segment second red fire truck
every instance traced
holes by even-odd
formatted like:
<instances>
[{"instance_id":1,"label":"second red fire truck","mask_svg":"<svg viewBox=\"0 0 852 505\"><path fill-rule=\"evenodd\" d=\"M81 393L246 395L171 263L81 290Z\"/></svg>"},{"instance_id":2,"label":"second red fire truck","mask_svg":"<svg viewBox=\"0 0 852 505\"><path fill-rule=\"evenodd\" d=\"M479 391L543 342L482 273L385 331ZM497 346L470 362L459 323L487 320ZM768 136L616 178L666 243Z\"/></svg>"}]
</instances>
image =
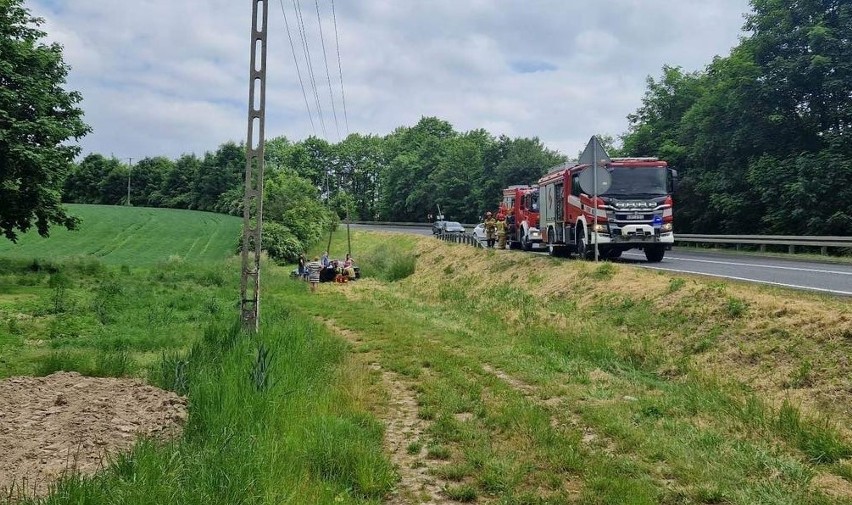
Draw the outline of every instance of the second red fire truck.
<instances>
[{"instance_id":1,"label":"second red fire truck","mask_svg":"<svg viewBox=\"0 0 852 505\"><path fill-rule=\"evenodd\" d=\"M520 248L524 250L531 250L536 244L540 244L542 240L539 224L539 188L535 186L519 185L521 186L511 186L503 190L503 197L497 215L505 217L507 225L507 243L510 249Z\"/></svg>"}]
</instances>

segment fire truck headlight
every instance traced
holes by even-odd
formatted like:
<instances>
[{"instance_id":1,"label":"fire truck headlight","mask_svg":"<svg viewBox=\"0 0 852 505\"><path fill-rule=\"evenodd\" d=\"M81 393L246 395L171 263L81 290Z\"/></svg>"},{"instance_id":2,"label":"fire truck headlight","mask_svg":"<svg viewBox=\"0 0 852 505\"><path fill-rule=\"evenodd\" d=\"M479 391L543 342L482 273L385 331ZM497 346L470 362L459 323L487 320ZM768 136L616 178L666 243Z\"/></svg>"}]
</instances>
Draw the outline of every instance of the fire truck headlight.
<instances>
[{"instance_id":1,"label":"fire truck headlight","mask_svg":"<svg viewBox=\"0 0 852 505\"><path fill-rule=\"evenodd\" d=\"M673 223L671 222L667 222L669 223L664 223L661 228L661 231L664 232L671 232L673 229Z\"/></svg>"},{"instance_id":2,"label":"fire truck headlight","mask_svg":"<svg viewBox=\"0 0 852 505\"><path fill-rule=\"evenodd\" d=\"M607 228L606 225L602 224L598 224L594 226L594 231L599 233L603 233L607 232Z\"/></svg>"}]
</instances>

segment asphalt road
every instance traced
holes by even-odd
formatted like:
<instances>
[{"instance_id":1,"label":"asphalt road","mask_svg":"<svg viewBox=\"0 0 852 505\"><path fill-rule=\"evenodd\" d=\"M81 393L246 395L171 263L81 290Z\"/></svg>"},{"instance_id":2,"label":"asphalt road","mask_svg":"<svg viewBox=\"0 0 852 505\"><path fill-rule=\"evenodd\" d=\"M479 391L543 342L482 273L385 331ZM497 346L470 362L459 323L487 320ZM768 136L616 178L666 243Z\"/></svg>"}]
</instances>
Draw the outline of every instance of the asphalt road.
<instances>
[{"instance_id":1,"label":"asphalt road","mask_svg":"<svg viewBox=\"0 0 852 505\"><path fill-rule=\"evenodd\" d=\"M431 236L432 234L430 225L425 224L421 227L411 226L367 225L358 225L352 224L351 227L354 230L358 229L363 230L390 232L394 232L414 234ZM470 228L465 230L470 233L473 229Z\"/></svg>"},{"instance_id":2,"label":"asphalt road","mask_svg":"<svg viewBox=\"0 0 852 505\"><path fill-rule=\"evenodd\" d=\"M852 264L833 264L802 260L738 254L731 252L694 251L680 248L667 252L663 261L659 263L647 263L641 251L627 251L618 262L644 268L700 275L773 285L783 287L808 290L843 296L852 296ZM353 229L362 229L431 235L430 228L391 226L353 225Z\"/></svg>"},{"instance_id":3,"label":"asphalt road","mask_svg":"<svg viewBox=\"0 0 852 505\"><path fill-rule=\"evenodd\" d=\"M694 274L767 284L784 287L816 291L838 295L852 296L852 265L823 263L793 259L782 259L730 253L697 252L677 248L667 252L663 262L655 264L647 263L641 251L629 251L623 254L622 261L626 263L632 263L644 268Z\"/></svg>"}]
</instances>

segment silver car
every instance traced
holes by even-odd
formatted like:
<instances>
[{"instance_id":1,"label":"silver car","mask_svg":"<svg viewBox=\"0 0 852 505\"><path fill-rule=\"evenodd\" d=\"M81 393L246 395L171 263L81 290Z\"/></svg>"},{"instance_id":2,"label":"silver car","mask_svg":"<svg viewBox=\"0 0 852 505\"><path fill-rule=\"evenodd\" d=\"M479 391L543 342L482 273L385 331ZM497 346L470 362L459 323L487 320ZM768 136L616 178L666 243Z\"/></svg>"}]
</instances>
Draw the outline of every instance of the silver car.
<instances>
[{"instance_id":1,"label":"silver car","mask_svg":"<svg viewBox=\"0 0 852 505\"><path fill-rule=\"evenodd\" d=\"M465 231L464 227L458 222L446 221L443 225L442 229L443 233L448 234L454 233L463 234Z\"/></svg>"}]
</instances>

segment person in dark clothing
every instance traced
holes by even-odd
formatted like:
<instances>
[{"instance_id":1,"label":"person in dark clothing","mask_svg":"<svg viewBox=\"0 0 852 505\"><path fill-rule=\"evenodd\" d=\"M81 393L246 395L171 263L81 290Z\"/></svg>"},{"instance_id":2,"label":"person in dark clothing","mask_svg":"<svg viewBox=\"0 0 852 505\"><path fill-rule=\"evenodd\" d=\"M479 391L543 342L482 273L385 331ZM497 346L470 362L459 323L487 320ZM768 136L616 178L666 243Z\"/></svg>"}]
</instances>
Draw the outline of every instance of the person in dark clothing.
<instances>
[{"instance_id":1,"label":"person in dark clothing","mask_svg":"<svg viewBox=\"0 0 852 505\"><path fill-rule=\"evenodd\" d=\"M307 262L304 254L300 254L298 260L298 270L299 278L303 280L307 280L308 273L306 267Z\"/></svg>"}]
</instances>

